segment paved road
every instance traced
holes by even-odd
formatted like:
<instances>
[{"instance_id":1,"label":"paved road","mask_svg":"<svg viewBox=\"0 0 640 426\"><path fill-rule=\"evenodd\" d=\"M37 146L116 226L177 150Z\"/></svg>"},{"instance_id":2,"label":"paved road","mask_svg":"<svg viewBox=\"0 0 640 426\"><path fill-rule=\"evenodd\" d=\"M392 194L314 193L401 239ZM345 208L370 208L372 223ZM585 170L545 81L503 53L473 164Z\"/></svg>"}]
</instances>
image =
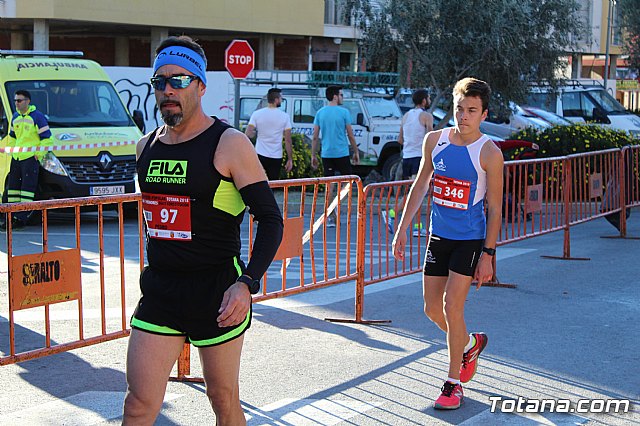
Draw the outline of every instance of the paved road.
<instances>
[{"instance_id":1,"label":"paved road","mask_svg":"<svg viewBox=\"0 0 640 426\"><path fill-rule=\"evenodd\" d=\"M498 424L594 424L640 425L640 361L638 357L640 302L638 267L640 240L601 239L600 235L613 235L614 229L602 219L571 228L571 254L577 257L591 257L589 261L543 260L540 255L562 255L562 232L534 238L500 248L497 269L501 281L518 284L516 289L484 288L469 293L466 316L471 329L486 331L490 338L475 379L465 387L465 405L455 412L437 412L431 406L447 373L447 352L443 334L422 315L419 274L366 287L365 318L392 320L386 327L327 322L324 318L354 318L353 283L257 304L253 324L246 337L241 374L241 399L250 425L410 425L453 424L477 425ZM118 424L125 385L124 370L125 338L107 343L16 365L0 367L0 425L91 425ZM575 404L579 399L632 399L632 411L626 414L552 413L490 413L491 397L539 399L564 398ZM191 425L212 424L214 420L201 384L170 383L158 425ZM640 236L640 211L636 210L630 217L629 234ZM41 338L42 331L24 328L18 331L28 338ZM194 353L192 373L199 376L199 366ZM0 330L6 330L6 319L0 317Z\"/></svg>"}]
</instances>

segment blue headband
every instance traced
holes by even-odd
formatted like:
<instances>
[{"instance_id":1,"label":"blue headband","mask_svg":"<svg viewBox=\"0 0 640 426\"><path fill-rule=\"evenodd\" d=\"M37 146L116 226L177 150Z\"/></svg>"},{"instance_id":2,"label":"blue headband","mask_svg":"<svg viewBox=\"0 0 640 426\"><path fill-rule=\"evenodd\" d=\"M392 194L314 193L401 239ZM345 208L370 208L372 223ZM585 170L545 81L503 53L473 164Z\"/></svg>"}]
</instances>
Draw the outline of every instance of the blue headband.
<instances>
[{"instance_id":1,"label":"blue headband","mask_svg":"<svg viewBox=\"0 0 640 426\"><path fill-rule=\"evenodd\" d=\"M170 64L179 66L189 71L199 78L206 87L206 71L204 58L196 52L189 48L181 46L169 46L158 53L155 59L153 67L154 75L160 67Z\"/></svg>"}]
</instances>

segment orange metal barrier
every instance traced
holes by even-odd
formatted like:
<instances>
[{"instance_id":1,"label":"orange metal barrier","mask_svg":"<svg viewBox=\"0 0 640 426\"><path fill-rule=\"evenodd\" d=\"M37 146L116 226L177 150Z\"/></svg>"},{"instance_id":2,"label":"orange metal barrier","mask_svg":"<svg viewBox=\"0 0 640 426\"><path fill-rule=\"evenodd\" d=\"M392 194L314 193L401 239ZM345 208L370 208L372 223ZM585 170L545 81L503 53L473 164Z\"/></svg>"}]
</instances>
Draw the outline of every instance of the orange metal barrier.
<instances>
[{"instance_id":1,"label":"orange metal barrier","mask_svg":"<svg viewBox=\"0 0 640 426\"><path fill-rule=\"evenodd\" d=\"M620 167L621 171L619 178L620 182L620 192L624 197L621 203L623 207L620 213L620 238L635 239L639 239L640 237L631 237L627 235L626 223L628 208L640 206L640 144L633 146L627 146L622 149L621 163Z\"/></svg>"},{"instance_id":2,"label":"orange metal barrier","mask_svg":"<svg viewBox=\"0 0 640 426\"><path fill-rule=\"evenodd\" d=\"M114 339L129 335L126 307L125 276L125 235L123 203L137 203L140 212L140 194L130 194L121 196L95 197L10 204L0 204L0 214L7 214L7 232L6 236L8 305L0 304L0 312L8 311L9 333L9 349L2 344L2 352L9 355L0 357L0 365L12 364ZM11 223L12 214L21 211L40 211L42 216L42 224L38 230L42 237L42 250L38 253L33 253L33 245L26 246L20 232L14 232ZM119 254L106 253L104 241L104 206L116 204L117 212L119 248ZM72 208L74 212L74 228L69 236L49 233L49 213L52 209ZM44 327L45 340L39 343L31 341L17 342L16 324L19 328L21 336L36 326ZM97 206L97 232L94 227L96 223L81 224L80 211L83 206ZM138 274L144 263L144 240L139 238L135 244L139 259ZM90 268L92 262L98 264L98 281L89 277L93 271L84 273L83 269ZM109 262L109 273L120 278L115 282L106 279L104 269ZM22 325L20 318L26 308L34 308L26 313L28 326ZM138 212L138 234L142 236L142 219ZM115 273L116 267L110 263L112 259L119 259L119 273ZM70 321L75 322L76 333L67 329ZM115 320L107 317L107 309L115 311ZM95 318L86 317L87 308L95 312ZM68 310L68 303L76 303L77 310ZM67 327L56 327L51 324L62 322ZM93 286L82 285L83 281L90 282ZM108 302L117 301L118 305L114 306ZM56 320L59 315L65 322ZM38 229L32 225L29 230Z\"/></svg>"},{"instance_id":3,"label":"orange metal barrier","mask_svg":"<svg viewBox=\"0 0 640 426\"><path fill-rule=\"evenodd\" d=\"M429 228L430 197L426 197L424 202L413 219L410 227L406 250L406 261L402 262L395 260L392 251L392 240L406 202L409 190L413 181L409 180L372 184L365 186L363 199L366 209L366 229L364 243L362 250L363 260L367 264L364 271L364 286L392 278L412 274L421 270L425 251L428 239L427 232ZM391 217L391 212L395 213L395 218Z\"/></svg>"},{"instance_id":4,"label":"orange metal barrier","mask_svg":"<svg viewBox=\"0 0 640 426\"><path fill-rule=\"evenodd\" d=\"M363 281L357 278L363 275L363 262L358 259L359 253L357 248L362 246L364 231L364 216L362 198L362 182L358 176L340 176L308 179L298 179L270 182L282 211L285 225L283 240L272 264L262 280L261 293L253 296L253 303L275 298L283 297L328 286L355 280L357 285ZM190 345L186 344L178 360L177 375L172 380L202 382L203 378L190 376ZM250 254L256 225L250 217L248 236ZM356 290L356 311L361 311L364 293ZM327 219L333 215L337 218L334 230L329 229ZM349 321L340 319L327 319L331 321Z\"/></svg>"},{"instance_id":5,"label":"orange metal barrier","mask_svg":"<svg viewBox=\"0 0 640 426\"><path fill-rule=\"evenodd\" d=\"M24 361L129 335L125 285L125 236L123 203L138 203L138 213L136 251L138 273L144 267L144 239L140 194L121 195L0 205L0 212L8 215L7 250L9 348L5 351L0 342L0 351L9 354L0 358L0 365ZM395 210L394 231L405 203L411 180L368 185L365 189L357 176L342 177L275 181L270 183L283 212L285 223L285 235L275 261L264 276L262 292L252 298L254 302L282 297L349 281L355 281L355 319L332 319L338 321L365 323L387 322L363 320L365 286L421 271L426 247L429 211L428 197L411 225L405 262L397 262L390 251L393 235L388 228L390 210ZM565 232L562 260L570 258L570 227L612 213L621 213L621 237L626 235L626 209L640 205L640 146L554 158L505 162L505 200L503 208L503 222L498 244L502 245L560 230ZM42 251L33 255L32 248L21 245L10 225L13 212L42 210ZM23 349L16 341L16 312L32 307L42 312L42 318L36 321L45 331L44 344ZM48 210L61 208L74 208L74 238L63 240L49 232ZM104 206L117 204L119 253L106 253L104 242ZM73 331L52 329L51 311L59 307L61 302L77 304L76 336ZM93 252L98 259L99 285L87 289L82 285L87 275L81 270L91 258ZM97 205L97 231L85 232L88 226L80 216L80 208ZM178 363L178 380L203 380L189 378L190 348L186 344ZM116 258L119 263L118 279L110 280L105 275L105 265ZM119 301L117 320L107 319L108 301ZM94 302L98 320L93 322L85 314L88 299ZM56 291L43 290L51 280L52 273L61 284ZM256 224L249 218L249 254ZM327 220L334 213L338 219L333 230L327 226ZM6 310L0 301L0 314ZM128 302L138 300L136 293ZM95 238L95 247L87 246ZM118 282L117 288L111 286L113 280Z\"/></svg>"},{"instance_id":6,"label":"orange metal barrier","mask_svg":"<svg viewBox=\"0 0 640 426\"><path fill-rule=\"evenodd\" d=\"M307 179L296 179L270 182L282 210L285 225L283 241L276 255L273 263L263 278L262 292L252 298L256 302L286 296L344 282L355 280L358 276L357 263L357 248L361 243L362 235L361 222L358 207L361 203L362 183L358 176L341 176ZM249 253L251 253L255 227L253 216L249 218ZM328 231L328 218L335 217L335 231ZM307 267L311 275L305 274Z\"/></svg>"}]
</instances>

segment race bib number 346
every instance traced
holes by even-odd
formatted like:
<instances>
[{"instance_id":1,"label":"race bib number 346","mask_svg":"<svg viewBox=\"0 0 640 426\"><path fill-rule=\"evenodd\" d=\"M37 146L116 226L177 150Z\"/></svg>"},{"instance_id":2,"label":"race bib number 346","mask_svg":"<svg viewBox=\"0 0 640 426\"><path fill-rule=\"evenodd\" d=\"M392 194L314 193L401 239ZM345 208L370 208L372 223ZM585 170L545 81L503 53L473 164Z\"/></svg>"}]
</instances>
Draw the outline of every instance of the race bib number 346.
<instances>
[{"instance_id":1,"label":"race bib number 346","mask_svg":"<svg viewBox=\"0 0 640 426\"><path fill-rule=\"evenodd\" d=\"M469 201L471 186L471 182L442 176L434 176L433 181L433 202L441 206L463 210L467 210L469 205Z\"/></svg>"},{"instance_id":2,"label":"race bib number 346","mask_svg":"<svg viewBox=\"0 0 640 426\"><path fill-rule=\"evenodd\" d=\"M152 238L172 240L190 241L192 239L190 207L190 198L186 196L157 194L142 193L142 202L144 215L149 235Z\"/></svg>"}]
</instances>

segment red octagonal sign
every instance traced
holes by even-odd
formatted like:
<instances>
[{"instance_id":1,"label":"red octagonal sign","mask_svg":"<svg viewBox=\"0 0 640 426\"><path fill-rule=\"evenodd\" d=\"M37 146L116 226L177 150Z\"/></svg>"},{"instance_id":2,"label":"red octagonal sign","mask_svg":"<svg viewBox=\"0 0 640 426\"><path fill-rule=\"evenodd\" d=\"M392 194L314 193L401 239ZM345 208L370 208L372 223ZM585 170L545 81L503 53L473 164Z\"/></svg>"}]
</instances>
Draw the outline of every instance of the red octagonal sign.
<instances>
[{"instance_id":1,"label":"red octagonal sign","mask_svg":"<svg viewBox=\"0 0 640 426\"><path fill-rule=\"evenodd\" d=\"M254 68L255 52L246 40L233 40L229 45L225 51L225 67L234 79L245 79Z\"/></svg>"}]
</instances>

